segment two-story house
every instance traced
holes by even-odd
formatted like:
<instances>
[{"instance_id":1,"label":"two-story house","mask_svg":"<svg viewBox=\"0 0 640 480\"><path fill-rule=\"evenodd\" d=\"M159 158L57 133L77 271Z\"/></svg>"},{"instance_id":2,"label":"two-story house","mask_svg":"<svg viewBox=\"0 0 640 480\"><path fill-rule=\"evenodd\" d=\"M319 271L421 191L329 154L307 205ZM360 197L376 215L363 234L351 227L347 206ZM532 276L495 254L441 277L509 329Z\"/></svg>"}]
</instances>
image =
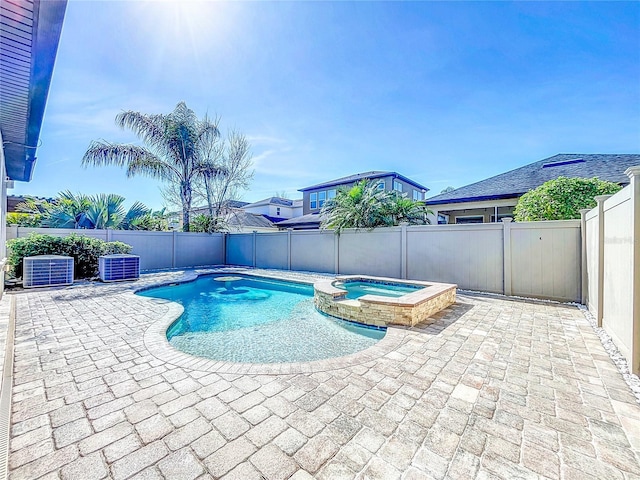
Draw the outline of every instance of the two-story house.
<instances>
[{"instance_id":1,"label":"two-story house","mask_svg":"<svg viewBox=\"0 0 640 480\"><path fill-rule=\"evenodd\" d=\"M280 197L271 197L259 201L244 205L243 210L248 213L261 215L270 220L271 222L276 223L289 219L303 215L303 199L298 199L294 200Z\"/></svg>"},{"instance_id":2,"label":"two-story house","mask_svg":"<svg viewBox=\"0 0 640 480\"><path fill-rule=\"evenodd\" d=\"M411 199L423 201L428 188L396 172L380 171L370 171L340 178L300 189L303 194L302 207L302 216L280 222L276 225L282 229L286 228L301 229L315 229L319 228L321 221L319 213L325 203L335 197L339 188L352 186L359 181L364 179L377 181L377 186L380 190L395 191L402 194L406 194Z\"/></svg>"}]
</instances>

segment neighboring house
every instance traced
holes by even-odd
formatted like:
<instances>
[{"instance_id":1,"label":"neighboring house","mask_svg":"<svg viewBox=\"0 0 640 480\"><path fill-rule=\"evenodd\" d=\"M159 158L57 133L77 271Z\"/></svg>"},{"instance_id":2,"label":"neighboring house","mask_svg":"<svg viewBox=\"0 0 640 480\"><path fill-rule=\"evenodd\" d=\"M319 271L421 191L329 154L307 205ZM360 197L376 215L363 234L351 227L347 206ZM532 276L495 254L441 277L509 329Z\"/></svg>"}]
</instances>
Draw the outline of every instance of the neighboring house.
<instances>
[{"instance_id":1,"label":"neighboring house","mask_svg":"<svg viewBox=\"0 0 640 480\"><path fill-rule=\"evenodd\" d=\"M7 213L17 212L16 207L21 203L26 201L27 196L8 195L7 198L6 208ZM28 196L36 200L45 201L49 203L53 203L55 199L51 198L32 196Z\"/></svg>"},{"instance_id":2,"label":"neighboring house","mask_svg":"<svg viewBox=\"0 0 640 480\"><path fill-rule=\"evenodd\" d=\"M277 230L272 221L260 214L245 211L245 207L250 203L235 200L231 200L227 202L222 210L222 214L231 232L275 231ZM209 208L206 206L191 209L192 219L197 215L209 215Z\"/></svg>"},{"instance_id":3,"label":"neighboring house","mask_svg":"<svg viewBox=\"0 0 640 480\"><path fill-rule=\"evenodd\" d=\"M319 212L326 202L335 197L339 188L352 186L360 180L376 180L380 190L394 191L405 194L410 198L416 200L424 200L428 188L396 172L380 171L370 171L340 178L298 190L303 193L303 214L304 215L277 223L278 228L313 229L319 228L320 222Z\"/></svg>"},{"instance_id":4,"label":"neighboring house","mask_svg":"<svg viewBox=\"0 0 640 480\"><path fill-rule=\"evenodd\" d=\"M611 181L624 186L629 183L629 177L624 173L626 169L632 166L640 165L640 154L559 154L502 174L429 198L426 203L438 219L438 223L486 223L498 221L505 217L512 217L515 206L522 195L548 181L562 176L572 178L591 178L596 177L602 180Z\"/></svg>"},{"instance_id":5,"label":"neighboring house","mask_svg":"<svg viewBox=\"0 0 640 480\"><path fill-rule=\"evenodd\" d=\"M255 214L262 215L273 223L277 223L292 218L302 216L303 212L302 199L294 200L278 197L272 197L245 205L242 207L245 212Z\"/></svg>"}]
</instances>

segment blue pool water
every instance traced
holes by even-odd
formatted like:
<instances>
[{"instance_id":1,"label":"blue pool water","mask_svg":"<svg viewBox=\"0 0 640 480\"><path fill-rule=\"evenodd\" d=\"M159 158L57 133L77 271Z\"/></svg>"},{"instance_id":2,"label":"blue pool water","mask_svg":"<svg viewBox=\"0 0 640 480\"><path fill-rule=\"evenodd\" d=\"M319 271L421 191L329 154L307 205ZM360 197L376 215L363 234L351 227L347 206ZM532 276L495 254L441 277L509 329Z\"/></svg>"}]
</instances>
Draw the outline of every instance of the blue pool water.
<instances>
[{"instance_id":1,"label":"blue pool water","mask_svg":"<svg viewBox=\"0 0 640 480\"><path fill-rule=\"evenodd\" d=\"M416 291L424 287L418 287L420 286L380 283L372 282L354 281L356 282L335 283L336 287L346 290L347 292L346 298L351 299L356 299L367 294L390 297L399 297Z\"/></svg>"},{"instance_id":2,"label":"blue pool water","mask_svg":"<svg viewBox=\"0 0 640 480\"><path fill-rule=\"evenodd\" d=\"M357 352L373 345L385 335L386 331L364 327L322 315L315 308L313 301L313 287L309 285L251 277L239 277L237 281L226 282L218 281L219 276L202 276L193 282L144 290L140 295L171 300L183 304L184 314L167 329L167 338L174 347L184 352L216 360L239 362L266 363L311 361L341 356Z\"/></svg>"}]
</instances>

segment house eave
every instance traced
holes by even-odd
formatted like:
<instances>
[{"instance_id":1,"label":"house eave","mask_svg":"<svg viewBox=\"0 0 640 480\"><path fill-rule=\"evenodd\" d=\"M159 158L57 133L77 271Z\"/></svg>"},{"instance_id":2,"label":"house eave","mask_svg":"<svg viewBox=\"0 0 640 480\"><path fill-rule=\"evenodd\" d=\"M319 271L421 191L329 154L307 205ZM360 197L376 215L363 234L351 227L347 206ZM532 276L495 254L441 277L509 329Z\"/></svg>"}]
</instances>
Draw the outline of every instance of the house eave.
<instances>
[{"instance_id":1,"label":"house eave","mask_svg":"<svg viewBox=\"0 0 640 480\"><path fill-rule=\"evenodd\" d=\"M35 0L18 5L6 3L2 5L1 26L3 43L9 46L3 53L3 61L0 65L0 83L4 85L0 91L0 126L2 133L6 173L10 179L21 181L31 181L43 119L67 3L67 0Z\"/></svg>"}]
</instances>

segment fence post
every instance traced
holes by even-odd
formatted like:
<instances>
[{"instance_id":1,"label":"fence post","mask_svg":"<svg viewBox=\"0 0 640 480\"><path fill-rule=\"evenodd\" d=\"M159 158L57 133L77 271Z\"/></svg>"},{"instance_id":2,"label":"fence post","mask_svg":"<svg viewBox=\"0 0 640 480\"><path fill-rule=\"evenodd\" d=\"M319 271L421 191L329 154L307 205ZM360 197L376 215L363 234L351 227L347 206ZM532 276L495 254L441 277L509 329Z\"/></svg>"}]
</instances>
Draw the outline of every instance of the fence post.
<instances>
[{"instance_id":1,"label":"fence post","mask_svg":"<svg viewBox=\"0 0 640 480\"><path fill-rule=\"evenodd\" d=\"M588 281L589 283L587 264L587 241L586 218L586 214L592 210L589 209L580 209L579 212L581 216L581 302L583 305L587 305L588 289Z\"/></svg>"},{"instance_id":2,"label":"fence post","mask_svg":"<svg viewBox=\"0 0 640 480\"><path fill-rule=\"evenodd\" d=\"M401 225L401 279L407 279L407 227L408 223L404 222Z\"/></svg>"},{"instance_id":3,"label":"fence post","mask_svg":"<svg viewBox=\"0 0 640 480\"><path fill-rule=\"evenodd\" d=\"M252 264L253 268L256 268L257 244L257 232L258 231L254 230L252 239L253 239L252 245L253 249L252 260Z\"/></svg>"},{"instance_id":4,"label":"fence post","mask_svg":"<svg viewBox=\"0 0 640 480\"><path fill-rule=\"evenodd\" d=\"M339 258L339 248L340 234L331 233L334 237L334 271L335 275L340 273Z\"/></svg>"},{"instance_id":5,"label":"fence post","mask_svg":"<svg viewBox=\"0 0 640 480\"><path fill-rule=\"evenodd\" d=\"M177 236L177 231L173 229L172 234L172 268L175 268L176 264L177 240L176 242Z\"/></svg>"},{"instance_id":6,"label":"fence post","mask_svg":"<svg viewBox=\"0 0 640 480\"><path fill-rule=\"evenodd\" d=\"M635 166L628 169L624 172L630 177L631 197L632 242L632 289L633 295L632 320L633 324L632 331L631 360L630 371L636 375L640 373L640 166Z\"/></svg>"},{"instance_id":7,"label":"fence post","mask_svg":"<svg viewBox=\"0 0 640 480\"><path fill-rule=\"evenodd\" d=\"M227 243L228 233L226 232L222 232L222 262L223 266L228 264L227 259Z\"/></svg>"},{"instance_id":8,"label":"fence post","mask_svg":"<svg viewBox=\"0 0 640 480\"><path fill-rule=\"evenodd\" d=\"M287 269L291 271L291 267L292 241L292 228L287 228Z\"/></svg>"},{"instance_id":9,"label":"fence post","mask_svg":"<svg viewBox=\"0 0 640 480\"><path fill-rule=\"evenodd\" d=\"M596 305L597 303L596 319L598 327L602 327L603 314L604 274L604 236L605 232L604 227L604 201L612 196L610 195L600 195L595 197L597 204L598 214L597 218L598 218L598 273L596 281L597 285L596 294L597 298Z\"/></svg>"},{"instance_id":10,"label":"fence post","mask_svg":"<svg viewBox=\"0 0 640 480\"><path fill-rule=\"evenodd\" d=\"M511 226L512 218L508 217L502 218L503 226L503 269L504 295L511 296L512 294L512 276L511 253Z\"/></svg>"},{"instance_id":11,"label":"fence post","mask_svg":"<svg viewBox=\"0 0 640 480\"><path fill-rule=\"evenodd\" d=\"M106 240L107 242L111 242L112 240L112 230L108 228L106 230Z\"/></svg>"}]
</instances>

